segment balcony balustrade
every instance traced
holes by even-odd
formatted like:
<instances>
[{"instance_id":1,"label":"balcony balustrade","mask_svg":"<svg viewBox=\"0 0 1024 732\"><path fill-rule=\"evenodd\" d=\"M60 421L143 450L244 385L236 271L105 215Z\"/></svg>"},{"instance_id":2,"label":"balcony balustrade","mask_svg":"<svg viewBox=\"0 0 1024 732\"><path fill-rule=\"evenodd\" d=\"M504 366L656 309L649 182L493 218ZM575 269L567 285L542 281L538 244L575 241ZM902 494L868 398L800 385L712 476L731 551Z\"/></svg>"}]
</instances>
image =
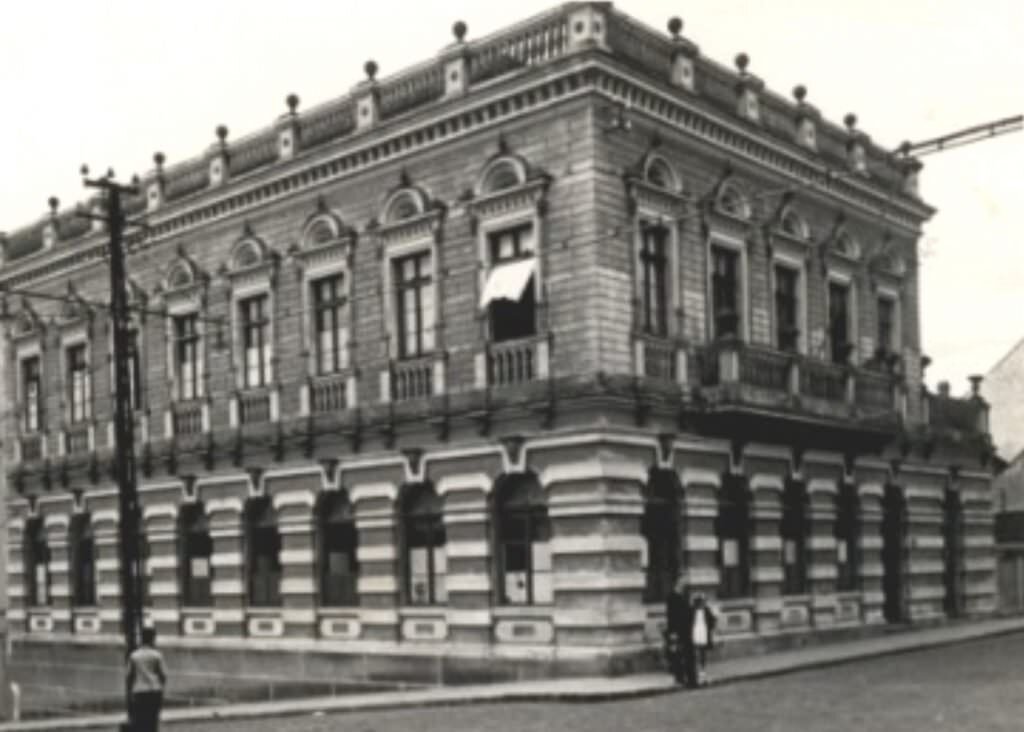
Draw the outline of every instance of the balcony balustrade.
<instances>
[{"instance_id":1,"label":"balcony balustrade","mask_svg":"<svg viewBox=\"0 0 1024 732\"><path fill-rule=\"evenodd\" d=\"M864 416L895 412L897 408L894 377L885 373L820 361L797 353L781 351L765 346L730 340L707 346L698 353L699 380L703 387L728 387L738 390L739 400L768 405L797 397L804 408L819 405L835 416L842 416L844 410L836 411L835 407L854 408Z\"/></svg>"},{"instance_id":2,"label":"balcony balustrade","mask_svg":"<svg viewBox=\"0 0 1024 732\"><path fill-rule=\"evenodd\" d=\"M89 452L91 448L90 443L90 428L88 423L84 422L68 426L65 431L65 451L68 455Z\"/></svg>"},{"instance_id":3,"label":"balcony balustrade","mask_svg":"<svg viewBox=\"0 0 1024 732\"><path fill-rule=\"evenodd\" d=\"M392 397L394 401L404 401L414 399L426 398L433 395L433 368L435 359L433 355L393 362L391 368Z\"/></svg>"},{"instance_id":4,"label":"balcony balustrade","mask_svg":"<svg viewBox=\"0 0 1024 732\"><path fill-rule=\"evenodd\" d=\"M315 414L342 411L348 408L347 389L348 376L344 374L331 374L312 378L310 385L310 411Z\"/></svg>"},{"instance_id":5,"label":"balcony balustrade","mask_svg":"<svg viewBox=\"0 0 1024 732\"><path fill-rule=\"evenodd\" d=\"M177 404L173 406L173 432L176 437L183 437L197 435L203 433L203 406L201 401L191 401Z\"/></svg>"},{"instance_id":6,"label":"balcony balustrade","mask_svg":"<svg viewBox=\"0 0 1024 732\"><path fill-rule=\"evenodd\" d=\"M538 348L540 341L536 336L524 339L520 339L490 344L487 353L488 385L499 387L528 382L537 379L539 368Z\"/></svg>"},{"instance_id":7,"label":"balcony balustrade","mask_svg":"<svg viewBox=\"0 0 1024 732\"><path fill-rule=\"evenodd\" d=\"M39 433L22 436L20 439L20 460L27 462L43 459L43 435Z\"/></svg>"},{"instance_id":8,"label":"balcony balustrade","mask_svg":"<svg viewBox=\"0 0 1024 732\"><path fill-rule=\"evenodd\" d=\"M256 424L270 422L272 417L271 402L271 393L266 390L239 393L238 400L238 412L239 424Z\"/></svg>"}]
</instances>

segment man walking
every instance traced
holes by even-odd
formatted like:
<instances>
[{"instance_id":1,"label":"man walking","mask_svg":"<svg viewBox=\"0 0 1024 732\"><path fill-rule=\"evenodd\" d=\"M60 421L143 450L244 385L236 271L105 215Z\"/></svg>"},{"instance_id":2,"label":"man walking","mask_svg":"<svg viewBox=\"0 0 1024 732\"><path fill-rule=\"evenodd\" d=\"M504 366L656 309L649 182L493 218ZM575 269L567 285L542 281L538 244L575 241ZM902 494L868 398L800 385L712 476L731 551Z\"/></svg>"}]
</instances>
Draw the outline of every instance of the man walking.
<instances>
[{"instance_id":1,"label":"man walking","mask_svg":"<svg viewBox=\"0 0 1024 732\"><path fill-rule=\"evenodd\" d=\"M148 627L142 630L142 645L131 653L128 660L127 683L130 692L129 729L135 732L157 732L166 679L166 671L162 654L155 648L156 632L154 628Z\"/></svg>"}]
</instances>

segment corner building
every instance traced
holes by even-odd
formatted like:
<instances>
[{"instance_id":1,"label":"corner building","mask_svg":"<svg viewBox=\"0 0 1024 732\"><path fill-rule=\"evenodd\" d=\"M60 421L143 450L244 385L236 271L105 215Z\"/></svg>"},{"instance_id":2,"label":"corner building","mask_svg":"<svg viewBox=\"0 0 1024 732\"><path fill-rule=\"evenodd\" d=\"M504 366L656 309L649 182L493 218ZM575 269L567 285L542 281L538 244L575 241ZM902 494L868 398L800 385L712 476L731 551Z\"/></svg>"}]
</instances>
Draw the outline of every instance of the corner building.
<instances>
[{"instance_id":1,"label":"corner building","mask_svg":"<svg viewBox=\"0 0 1024 732\"><path fill-rule=\"evenodd\" d=\"M150 226L131 241L129 296L136 318L131 368L144 532L146 609L175 668L177 689L256 679L457 681L625 671L658 665L665 595L679 569L720 605L723 653L738 653L994 611L994 572L986 402L928 393L922 384L916 239L933 211L916 194L920 162L882 150L848 117L846 127L825 121L799 88L792 102L768 91L741 55L734 71L704 57L675 22L659 33L604 3L572 3L475 42L458 23L455 41L426 63L380 80L374 64L346 97L303 111L295 98L275 125L234 142L223 127L205 155L171 166L159 154L127 211ZM112 420L110 341L105 231L52 204L50 215L4 239L8 430L10 623L16 672L27 684L116 685L120 639L116 490L110 479Z\"/></svg>"}]
</instances>

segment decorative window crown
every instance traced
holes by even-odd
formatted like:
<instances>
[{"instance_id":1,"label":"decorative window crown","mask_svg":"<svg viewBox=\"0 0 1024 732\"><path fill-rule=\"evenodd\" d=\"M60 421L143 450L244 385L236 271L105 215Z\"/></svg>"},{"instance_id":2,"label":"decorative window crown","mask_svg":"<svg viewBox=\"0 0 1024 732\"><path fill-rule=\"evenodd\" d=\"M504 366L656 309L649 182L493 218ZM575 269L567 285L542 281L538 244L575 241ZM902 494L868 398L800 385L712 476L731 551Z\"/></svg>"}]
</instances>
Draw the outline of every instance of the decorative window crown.
<instances>
[{"instance_id":1,"label":"decorative window crown","mask_svg":"<svg viewBox=\"0 0 1024 732\"><path fill-rule=\"evenodd\" d=\"M731 183L726 183L721 187L716 200L716 207L718 211L729 216L742 219L749 219L751 214L749 203L737 187Z\"/></svg>"},{"instance_id":2,"label":"decorative window crown","mask_svg":"<svg viewBox=\"0 0 1024 732\"><path fill-rule=\"evenodd\" d=\"M806 220L797 213L792 208L787 208L780 217L779 224L779 230L784 234L798 240L805 241L810 238L810 231Z\"/></svg>"}]
</instances>

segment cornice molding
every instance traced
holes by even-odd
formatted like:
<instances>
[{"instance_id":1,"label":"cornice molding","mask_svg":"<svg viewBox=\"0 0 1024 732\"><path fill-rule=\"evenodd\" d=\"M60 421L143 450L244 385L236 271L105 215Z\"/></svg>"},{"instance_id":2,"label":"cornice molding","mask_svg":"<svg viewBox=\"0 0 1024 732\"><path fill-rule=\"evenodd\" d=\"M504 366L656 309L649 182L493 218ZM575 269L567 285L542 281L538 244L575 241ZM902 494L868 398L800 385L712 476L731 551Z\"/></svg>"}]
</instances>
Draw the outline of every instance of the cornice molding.
<instances>
[{"instance_id":1,"label":"cornice molding","mask_svg":"<svg viewBox=\"0 0 1024 732\"><path fill-rule=\"evenodd\" d=\"M888 222L912 234L919 234L920 224L934 212L925 204L891 198L890 192L865 180L831 179L823 162L809 160L806 151L772 138L762 131L747 129L740 122L700 106L682 92L625 69L621 63L597 51L569 55L545 67L541 75L533 68L460 99L443 101L400 125L386 122L364 133L353 133L310 157L300 156L199 196L168 205L150 217L149 233L133 242L139 251L160 245L209 225L298 195L316 191L359 173L525 117L554 104L595 94L617 104L629 102L632 113L641 113L669 125L667 132L705 143L728 158L752 165L758 174L769 173L800 184L811 178L820 184L805 195L822 197L870 216L877 216L882 208L889 207ZM104 232L93 232L65 252L51 250L28 255L24 261L10 262L0 276L0 284L18 286L103 258L106 242Z\"/></svg>"}]
</instances>

